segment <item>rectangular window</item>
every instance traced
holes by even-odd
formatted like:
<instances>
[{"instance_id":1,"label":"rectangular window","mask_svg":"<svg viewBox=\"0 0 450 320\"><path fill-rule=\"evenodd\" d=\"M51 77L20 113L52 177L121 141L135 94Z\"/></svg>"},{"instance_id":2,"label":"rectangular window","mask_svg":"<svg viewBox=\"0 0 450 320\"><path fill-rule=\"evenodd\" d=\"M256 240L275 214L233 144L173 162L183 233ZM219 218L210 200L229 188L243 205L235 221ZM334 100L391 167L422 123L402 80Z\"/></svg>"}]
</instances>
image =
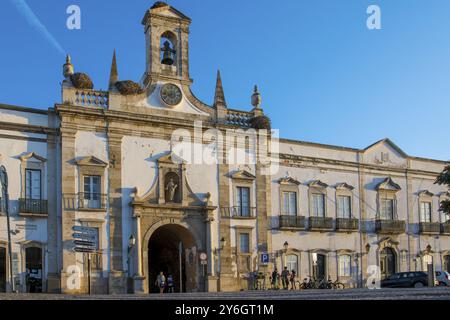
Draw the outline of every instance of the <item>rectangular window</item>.
<instances>
[{"instance_id":1,"label":"rectangular window","mask_svg":"<svg viewBox=\"0 0 450 320\"><path fill-rule=\"evenodd\" d=\"M101 191L100 185L101 177L99 176L84 176L84 193L83 197L84 201L84 207L87 208L101 208L101 198L100 189Z\"/></svg>"},{"instance_id":2,"label":"rectangular window","mask_svg":"<svg viewBox=\"0 0 450 320\"><path fill-rule=\"evenodd\" d=\"M380 211L381 217L382 219L393 220L394 220L394 200L392 199L381 199L381 213Z\"/></svg>"},{"instance_id":3,"label":"rectangular window","mask_svg":"<svg viewBox=\"0 0 450 320\"><path fill-rule=\"evenodd\" d=\"M293 255L287 255L286 260L286 265L288 269L289 273L290 272L294 271L298 276L298 257L299 256L291 254Z\"/></svg>"},{"instance_id":4,"label":"rectangular window","mask_svg":"<svg viewBox=\"0 0 450 320\"><path fill-rule=\"evenodd\" d=\"M325 196L322 194L313 194L312 197L312 213L314 217L325 217Z\"/></svg>"},{"instance_id":5,"label":"rectangular window","mask_svg":"<svg viewBox=\"0 0 450 320\"><path fill-rule=\"evenodd\" d=\"M239 234L240 246L240 253L246 254L250 253L250 234L248 233L241 233Z\"/></svg>"},{"instance_id":6,"label":"rectangular window","mask_svg":"<svg viewBox=\"0 0 450 320\"><path fill-rule=\"evenodd\" d=\"M297 214L297 193L295 192L283 192L283 212L281 212L285 215L289 215L296 216Z\"/></svg>"},{"instance_id":7,"label":"rectangular window","mask_svg":"<svg viewBox=\"0 0 450 320\"><path fill-rule=\"evenodd\" d=\"M25 170L26 182L26 199L36 200L40 200L41 198L41 171L39 170L33 170L27 169Z\"/></svg>"},{"instance_id":8,"label":"rectangular window","mask_svg":"<svg viewBox=\"0 0 450 320\"><path fill-rule=\"evenodd\" d=\"M351 259L350 255L342 255L340 256L339 257L339 276L347 277L351 276Z\"/></svg>"},{"instance_id":9,"label":"rectangular window","mask_svg":"<svg viewBox=\"0 0 450 320\"><path fill-rule=\"evenodd\" d=\"M420 207L420 222L431 222L431 202L421 202Z\"/></svg>"},{"instance_id":10,"label":"rectangular window","mask_svg":"<svg viewBox=\"0 0 450 320\"><path fill-rule=\"evenodd\" d=\"M341 218L345 218L350 219L351 217L351 197L349 196L338 196L338 217Z\"/></svg>"},{"instance_id":11,"label":"rectangular window","mask_svg":"<svg viewBox=\"0 0 450 320\"><path fill-rule=\"evenodd\" d=\"M248 217L250 216L250 188L248 187L237 187L236 197L237 197L236 201L237 207L237 213L239 216Z\"/></svg>"}]
</instances>

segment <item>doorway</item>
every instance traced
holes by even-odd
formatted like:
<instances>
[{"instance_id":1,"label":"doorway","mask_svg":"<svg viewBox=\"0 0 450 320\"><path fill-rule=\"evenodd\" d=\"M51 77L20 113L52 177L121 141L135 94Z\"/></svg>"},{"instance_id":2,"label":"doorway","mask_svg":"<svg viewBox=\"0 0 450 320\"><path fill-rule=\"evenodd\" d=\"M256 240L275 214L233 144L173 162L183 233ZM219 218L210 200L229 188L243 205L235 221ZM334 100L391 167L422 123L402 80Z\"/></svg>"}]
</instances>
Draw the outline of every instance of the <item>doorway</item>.
<instances>
[{"instance_id":1,"label":"doorway","mask_svg":"<svg viewBox=\"0 0 450 320\"><path fill-rule=\"evenodd\" d=\"M0 292L6 292L6 271L7 261L6 248L2 247L0 247Z\"/></svg>"},{"instance_id":2,"label":"doorway","mask_svg":"<svg viewBox=\"0 0 450 320\"><path fill-rule=\"evenodd\" d=\"M314 268L314 277L319 280L325 279L326 277L326 256L323 254L317 254L317 259L316 264Z\"/></svg>"},{"instance_id":3,"label":"doorway","mask_svg":"<svg viewBox=\"0 0 450 320\"><path fill-rule=\"evenodd\" d=\"M381 279L384 279L390 276L396 272L396 256L394 251L390 248L385 248L381 251L380 256L380 263Z\"/></svg>"},{"instance_id":4,"label":"doorway","mask_svg":"<svg viewBox=\"0 0 450 320\"><path fill-rule=\"evenodd\" d=\"M26 278L26 291L30 293L41 293L42 291L43 278L42 253L42 249L39 247L29 247L25 249Z\"/></svg>"},{"instance_id":5,"label":"doorway","mask_svg":"<svg viewBox=\"0 0 450 320\"><path fill-rule=\"evenodd\" d=\"M195 241L190 231L179 225L172 224L162 226L153 233L149 241L148 250L148 270L149 292L154 293L159 292L155 282L161 270L166 278L171 275L173 279L174 288L174 292L190 292L198 287L197 278L197 259L195 250L191 249L195 247Z\"/></svg>"}]
</instances>

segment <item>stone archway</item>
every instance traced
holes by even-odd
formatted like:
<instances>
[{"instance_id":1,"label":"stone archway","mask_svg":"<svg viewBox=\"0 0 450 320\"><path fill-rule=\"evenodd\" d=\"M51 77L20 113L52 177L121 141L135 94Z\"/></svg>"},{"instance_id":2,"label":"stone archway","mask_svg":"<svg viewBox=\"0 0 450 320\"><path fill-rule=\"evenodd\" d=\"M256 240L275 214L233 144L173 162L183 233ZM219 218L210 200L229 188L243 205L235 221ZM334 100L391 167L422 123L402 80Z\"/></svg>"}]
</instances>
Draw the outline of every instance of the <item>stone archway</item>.
<instances>
[{"instance_id":1,"label":"stone archway","mask_svg":"<svg viewBox=\"0 0 450 320\"><path fill-rule=\"evenodd\" d=\"M194 233L188 227L181 224L173 223L167 223L152 228L147 233L144 239L143 269L147 283L147 292L154 293L158 291L155 285L156 278L160 271L163 271L165 276L172 275L174 280L174 291L179 292L181 283L183 292L193 292L202 290L202 285L200 280L199 271L198 252L201 248ZM180 268L180 245L181 247L181 271Z\"/></svg>"}]
</instances>

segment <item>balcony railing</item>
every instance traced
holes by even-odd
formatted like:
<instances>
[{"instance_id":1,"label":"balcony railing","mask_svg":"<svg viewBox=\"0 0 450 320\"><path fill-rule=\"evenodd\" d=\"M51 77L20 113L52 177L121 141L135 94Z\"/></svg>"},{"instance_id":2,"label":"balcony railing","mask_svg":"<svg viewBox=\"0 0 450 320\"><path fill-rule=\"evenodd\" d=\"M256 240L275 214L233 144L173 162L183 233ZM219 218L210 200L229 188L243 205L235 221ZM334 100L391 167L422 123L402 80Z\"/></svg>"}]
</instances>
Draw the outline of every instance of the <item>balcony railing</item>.
<instances>
[{"instance_id":1,"label":"balcony railing","mask_svg":"<svg viewBox=\"0 0 450 320\"><path fill-rule=\"evenodd\" d=\"M221 210L221 216L227 218L243 219L247 219L256 218L256 208L254 207L245 207L235 206L233 207L222 207Z\"/></svg>"},{"instance_id":2,"label":"balcony railing","mask_svg":"<svg viewBox=\"0 0 450 320\"><path fill-rule=\"evenodd\" d=\"M446 222L441 224L441 232L442 234L446 234L450 235L450 221L448 221Z\"/></svg>"},{"instance_id":3,"label":"balcony railing","mask_svg":"<svg viewBox=\"0 0 450 320\"><path fill-rule=\"evenodd\" d=\"M305 217L303 216L279 215L279 228L282 229L290 230L294 229L303 230L305 229Z\"/></svg>"},{"instance_id":4,"label":"balcony railing","mask_svg":"<svg viewBox=\"0 0 450 320\"><path fill-rule=\"evenodd\" d=\"M43 215L47 215L48 213L48 201L46 200L34 199L21 198L20 200L19 198L19 212L22 214Z\"/></svg>"},{"instance_id":5,"label":"balcony railing","mask_svg":"<svg viewBox=\"0 0 450 320\"><path fill-rule=\"evenodd\" d=\"M375 226L376 232L381 233L388 233L397 234L404 233L406 225L405 221L399 220L385 220L379 219L375 221Z\"/></svg>"},{"instance_id":6,"label":"balcony railing","mask_svg":"<svg viewBox=\"0 0 450 320\"><path fill-rule=\"evenodd\" d=\"M439 234L441 230L440 224L435 222L420 222L419 225L419 232L423 234Z\"/></svg>"},{"instance_id":7,"label":"balcony railing","mask_svg":"<svg viewBox=\"0 0 450 320\"><path fill-rule=\"evenodd\" d=\"M95 193L80 193L76 194L64 194L63 198L64 210L101 210L106 208L106 198L107 198L105 194Z\"/></svg>"},{"instance_id":8,"label":"balcony railing","mask_svg":"<svg viewBox=\"0 0 450 320\"><path fill-rule=\"evenodd\" d=\"M336 221L336 230L339 231L349 232L350 231L357 231L359 227L359 220L354 218L337 218Z\"/></svg>"},{"instance_id":9,"label":"balcony railing","mask_svg":"<svg viewBox=\"0 0 450 320\"><path fill-rule=\"evenodd\" d=\"M329 217L309 217L309 227L310 231L331 231L334 229L333 226L333 218Z\"/></svg>"}]
</instances>

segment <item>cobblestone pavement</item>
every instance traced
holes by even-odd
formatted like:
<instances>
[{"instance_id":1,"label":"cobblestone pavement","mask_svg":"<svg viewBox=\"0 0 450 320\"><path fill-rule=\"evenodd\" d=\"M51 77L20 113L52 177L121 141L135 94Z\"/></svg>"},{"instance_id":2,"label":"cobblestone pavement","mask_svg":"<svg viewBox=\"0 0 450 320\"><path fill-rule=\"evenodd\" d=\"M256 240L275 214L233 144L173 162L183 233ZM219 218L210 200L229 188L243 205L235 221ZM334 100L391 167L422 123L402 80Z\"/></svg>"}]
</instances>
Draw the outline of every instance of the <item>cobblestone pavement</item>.
<instances>
[{"instance_id":1,"label":"cobblestone pavement","mask_svg":"<svg viewBox=\"0 0 450 320\"><path fill-rule=\"evenodd\" d=\"M229 300L405 300L450 300L450 288L441 287L435 288L405 289L384 289L380 290L358 289L336 290L330 290L278 291L251 291L228 293L214 293L166 294L161 295L157 294L145 295L68 295L46 294L0 294L0 300L185 300Z\"/></svg>"}]
</instances>

